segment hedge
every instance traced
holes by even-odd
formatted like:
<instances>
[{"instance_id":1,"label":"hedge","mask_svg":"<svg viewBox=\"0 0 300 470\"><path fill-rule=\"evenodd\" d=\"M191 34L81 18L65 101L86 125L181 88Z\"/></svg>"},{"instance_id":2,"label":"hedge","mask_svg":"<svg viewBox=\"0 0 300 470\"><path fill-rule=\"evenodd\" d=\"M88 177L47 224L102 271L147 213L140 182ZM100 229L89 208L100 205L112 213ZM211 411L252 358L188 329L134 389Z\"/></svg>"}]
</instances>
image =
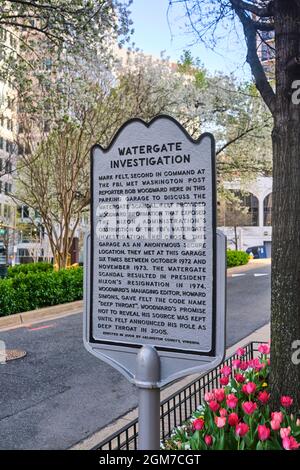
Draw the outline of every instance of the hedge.
<instances>
[{"instance_id":1,"label":"hedge","mask_svg":"<svg viewBox=\"0 0 300 470\"><path fill-rule=\"evenodd\" d=\"M83 299L83 270L80 266L75 268L65 269L58 271L50 271L30 272L27 274L22 273L16 274L5 279L0 280L0 316L4 316L50 306L56 305Z\"/></svg>"},{"instance_id":2,"label":"hedge","mask_svg":"<svg viewBox=\"0 0 300 470\"><path fill-rule=\"evenodd\" d=\"M53 266L51 263L45 262L37 262L39 263L35 263L21 264L10 267L8 269L7 277L14 277L20 274L25 274L42 272L46 272L53 271Z\"/></svg>"},{"instance_id":3,"label":"hedge","mask_svg":"<svg viewBox=\"0 0 300 470\"><path fill-rule=\"evenodd\" d=\"M249 260L249 256L246 252L242 251L234 250L227 250L227 266L228 268L247 264Z\"/></svg>"}]
</instances>

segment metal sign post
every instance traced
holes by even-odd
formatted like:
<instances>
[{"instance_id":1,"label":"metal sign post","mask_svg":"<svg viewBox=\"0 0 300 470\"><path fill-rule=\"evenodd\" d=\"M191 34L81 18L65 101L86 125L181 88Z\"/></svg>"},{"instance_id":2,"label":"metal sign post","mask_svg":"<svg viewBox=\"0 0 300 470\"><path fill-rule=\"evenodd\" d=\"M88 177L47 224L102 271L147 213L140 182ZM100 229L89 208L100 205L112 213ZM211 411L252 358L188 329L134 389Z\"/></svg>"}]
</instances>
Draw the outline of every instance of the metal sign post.
<instances>
[{"instance_id":1,"label":"metal sign post","mask_svg":"<svg viewBox=\"0 0 300 470\"><path fill-rule=\"evenodd\" d=\"M225 302L226 262L225 258L226 240L223 234L216 230L216 189L214 140L210 134L204 134L195 142L176 120L167 116L159 116L148 124L138 119L128 121L119 131L107 149L97 145L93 147L91 157L91 232L85 243L84 343L87 350L116 369L139 388L139 447L146 450L159 448L159 426L160 418L159 391L161 387L183 376L212 369L222 362L225 350Z\"/></svg>"},{"instance_id":2,"label":"metal sign post","mask_svg":"<svg viewBox=\"0 0 300 470\"><path fill-rule=\"evenodd\" d=\"M159 386L160 376L160 360L159 355L155 348L151 346L143 346L139 351L137 355L137 368L135 380L135 383L139 391L139 450L158 450L160 446L160 390Z\"/></svg>"}]
</instances>

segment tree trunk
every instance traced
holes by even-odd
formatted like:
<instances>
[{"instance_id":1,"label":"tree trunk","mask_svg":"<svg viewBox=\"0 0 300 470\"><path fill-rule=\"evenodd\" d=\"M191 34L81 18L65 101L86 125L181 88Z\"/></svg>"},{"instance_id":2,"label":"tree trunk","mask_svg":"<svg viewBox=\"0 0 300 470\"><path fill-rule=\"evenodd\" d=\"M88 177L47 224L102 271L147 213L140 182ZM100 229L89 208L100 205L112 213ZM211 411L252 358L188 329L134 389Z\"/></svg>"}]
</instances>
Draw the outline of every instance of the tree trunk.
<instances>
[{"instance_id":1,"label":"tree trunk","mask_svg":"<svg viewBox=\"0 0 300 470\"><path fill-rule=\"evenodd\" d=\"M294 402L294 409L300 410L300 366L292 363L292 345L294 341L300 339L300 106L292 103L291 96L291 85L293 81L300 78L299 70L286 68L291 58L299 56L300 30L299 11L290 0L281 1L277 0L275 4L276 70L276 109L274 118L273 143L273 199L272 222L273 229L272 242L272 264L271 333L271 385L273 406L279 407L280 396L284 394L293 396Z\"/></svg>"},{"instance_id":2,"label":"tree trunk","mask_svg":"<svg viewBox=\"0 0 300 470\"><path fill-rule=\"evenodd\" d=\"M234 237L235 249L238 250L238 239L237 230L237 226L234 226Z\"/></svg>"}]
</instances>

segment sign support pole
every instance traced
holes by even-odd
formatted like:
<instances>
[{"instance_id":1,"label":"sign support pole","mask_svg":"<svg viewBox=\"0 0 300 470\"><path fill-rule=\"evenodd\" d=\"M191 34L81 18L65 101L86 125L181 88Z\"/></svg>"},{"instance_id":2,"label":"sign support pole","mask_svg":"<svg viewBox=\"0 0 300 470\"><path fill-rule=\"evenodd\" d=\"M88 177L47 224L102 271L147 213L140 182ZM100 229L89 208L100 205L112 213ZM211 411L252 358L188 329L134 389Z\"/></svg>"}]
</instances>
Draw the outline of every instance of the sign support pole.
<instances>
[{"instance_id":1,"label":"sign support pole","mask_svg":"<svg viewBox=\"0 0 300 470\"><path fill-rule=\"evenodd\" d=\"M139 392L139 450L159 450L160 446L160 388L157 386L160 379L160 360L158 352L153 346L145 345L140 349L138 355L137 353L135 383L138 388Z\"/></svg>"}]
</instances>

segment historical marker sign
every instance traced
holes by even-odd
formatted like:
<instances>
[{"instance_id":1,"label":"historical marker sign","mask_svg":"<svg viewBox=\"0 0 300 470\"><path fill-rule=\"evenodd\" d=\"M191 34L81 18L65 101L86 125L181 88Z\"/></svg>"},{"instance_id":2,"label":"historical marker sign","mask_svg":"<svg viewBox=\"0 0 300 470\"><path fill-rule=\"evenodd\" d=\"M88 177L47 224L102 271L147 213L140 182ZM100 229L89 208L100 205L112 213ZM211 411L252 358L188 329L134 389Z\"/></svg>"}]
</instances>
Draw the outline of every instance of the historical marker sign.
<instances>
[{"instance_id":1,"label":"historical marker sign","mask_svg":"<svg viewBox=\"0 0 300 470\"><path fill-rule=\"evenodd\" d=\"M216 204L214 139L210 134L203 134L197 141L193 140L175 120L167 116L158 116L149 125L137 119L127 122L119 131L107 149L95 145L92 150L91 191L91 236L87 249L85 342L92 353L115 365L131 379L134 375L133 356L142 345L154 345L164 362L162 382L184 373L208 362L213 364L224 355L224 293L217 298L217 289L224 291L224 272L217 276ZM224 270L224 253L220 253L219 270ZM174 357L179 361L174 364Z\"/></svg>"}]
</instances>

